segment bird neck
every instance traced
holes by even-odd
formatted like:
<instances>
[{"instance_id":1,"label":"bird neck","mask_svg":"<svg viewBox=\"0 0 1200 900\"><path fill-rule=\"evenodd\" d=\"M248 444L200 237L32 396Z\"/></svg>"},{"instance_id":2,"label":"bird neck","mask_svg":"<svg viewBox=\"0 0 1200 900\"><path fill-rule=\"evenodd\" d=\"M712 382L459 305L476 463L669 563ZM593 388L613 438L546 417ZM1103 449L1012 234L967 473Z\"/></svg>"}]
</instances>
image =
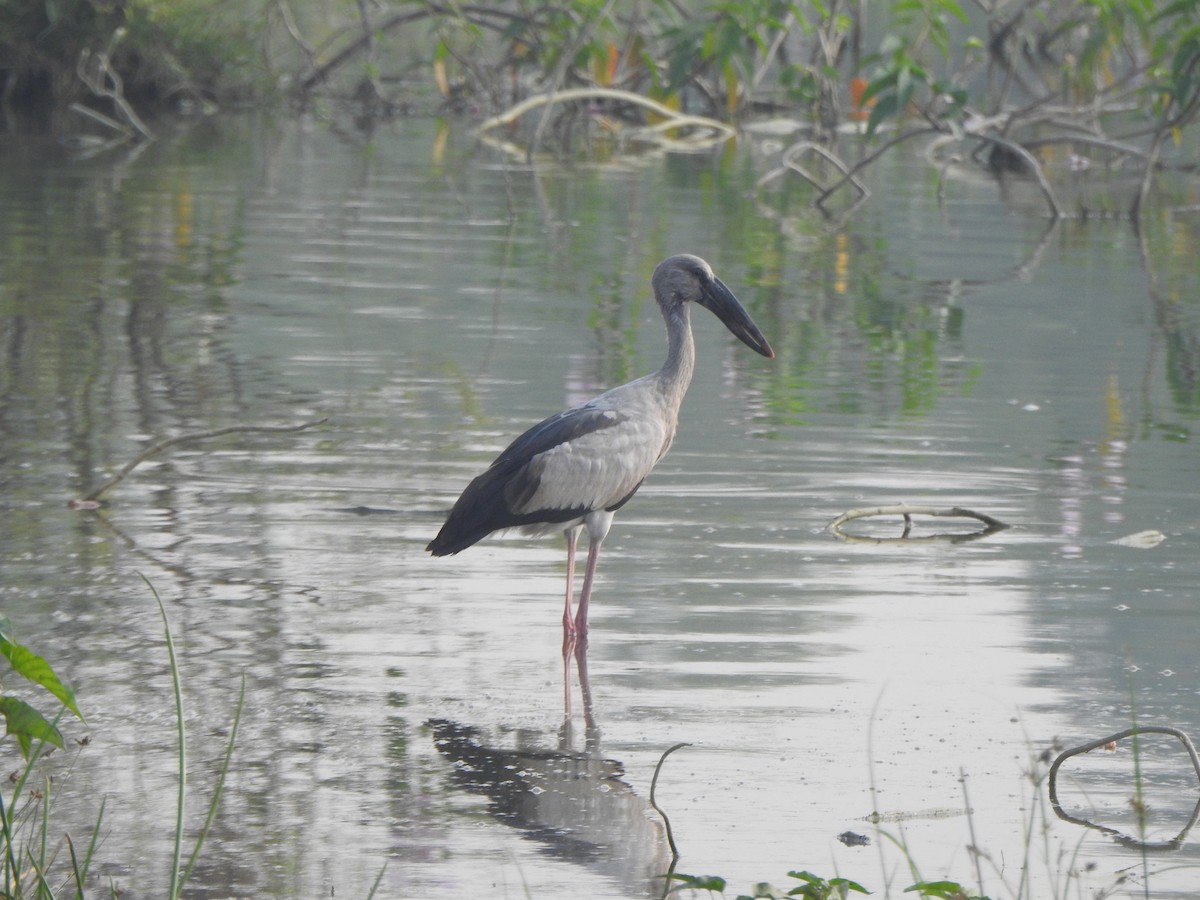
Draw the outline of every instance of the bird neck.
<instances>
[{"instance_id":1,"label":"bird neck","mask_svg":"<svg viewBox=\"0 0 1200 900\"><path fill-rule=\"evenodd\" d=\"M690 322L690 310L688 304L682 304L664 310L668 336L668 356L658 374L659 382L674 408L678 409L692 379L695 361L695 347Z\"/></svg>"}]
</instances>

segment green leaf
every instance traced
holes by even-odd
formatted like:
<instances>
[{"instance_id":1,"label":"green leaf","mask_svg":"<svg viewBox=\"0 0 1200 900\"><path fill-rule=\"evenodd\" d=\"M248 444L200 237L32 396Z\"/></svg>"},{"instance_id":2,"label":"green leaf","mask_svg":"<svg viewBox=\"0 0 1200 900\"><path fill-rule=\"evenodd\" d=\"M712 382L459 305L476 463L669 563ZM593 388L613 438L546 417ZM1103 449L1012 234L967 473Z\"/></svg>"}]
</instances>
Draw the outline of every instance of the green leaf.
<instances>
[{"instance_id":1,"label":"green leaf","mask_svg":"<svg viewBox=\"0 0 1200 900\"><path fill-rule=\"evenodd\" d=\"M81 722L85 720L77 706L73 690L60 679L46 660L22 645L16 643L10 639L6 633L0 631L0 654L7 658L14 671L30 681L43 687L63 703Z\"/></svg>"},{"instance_id":2,"label":"green leaf","mask_svg":"<svg viewBox=\"0 0 1200 900\"><path fill-rule=\"evenodd\" d=\"M65 747L61 733L35 709L20 699L10 696L0 696L0 715L4 716L6 724L6 733L14 735L17 739L24 757L28 758L31 739L36 739L50 743L61 749Z\"/></svg>"},{"instance_id":3,"label":"green leaf","mask_svg":"<svg viewBox=\"0 0 1200 900\"><path fill-rule=\"evenodd\" d=\"M787 873L789 877L804 881L810 884L818 883L825 880L807 871L800 871L792 870Z\"/></svg>"},{"instance_id":4,"label":"green leaf","mask_svg":"<svg viewBox=\"0 0 1200 900\"><path fill-rule=\"evenodd\" d=\"M780 896L776 890L770 883L764 882L759 882L753 888L753 893L747 896L746 900L777 900Z\"/></svg>"},{"instance_id":5,"label":"green leaf","mask_svg":"<svg viewBox=\"0 0 1200 900\"><path fill-rule=\"evenodd\" d=\"M869 895L871 892L858 883L848 879L842 878L835 878L830 880L830 885L839 887L843 887L848 891L852 891L866 895Z\"/></svg>"},{"instance_id":6,"label":"green leaf","mask_svg":"<svg viewBox=\"0 0 1200 900\"><path fill-rule=\"evenodd\" d=\"M1195 4L1195 0L1176 0L1176 2L1170 4L1165 8L1158 12L1151 18L1150 22L1157 22L1163 19L1180 15L1181 14L1188 16L1192 15Z\"/></svg>"},{"instance_id":7,"label":"green leaf","mask_svg":"<svg viewBox=\"0 0 1200 900\"><path fill-rule=\"evenodd\" d=\"M900 109L896 95L892 93L880 97L878 102L871 109L867 127L867 135L872 136L882 122L888 118L897 114Z\"/></svg>"},{"instance_id":8,"label":"green leaf","mask_svg":"<svg viewBox=\"0 0 1200 900\"><path fill-rule=\"evenodd\" d=\"M1192 66L1194 58L1200 51L1200 25L1184 33L1179 39L1179 45L1172 60L1171 67L1173 78L1178 79Z\"/></svg>"},{"instance_id":9,"label":"green leaf","mask_svg":"<svg viewBox=\"0 0 1200 900\"><path fill-rule=\"evenodd\" d=\"M968 15L959 3L949 0L949 2L943 2L940 4L943 9L964 24L970 24Z\"/></svg>"},{"instance_id":10,"label":"green leaf","mask_svg":"<svg viewBox=\"0 0 1200 900\"><path fill-rule=\"evenodd\" d=\"M671 880L675 880L696 890L705 890L720 893L724 891L727 883L725 879L718 876L696 876L679 873L672 873L667 876Z\"/></svg>"},{"instance_id":11,"label":"green leaf","mask_svg":"<svg viewBox=\"0 0 1200 900\"><path fill-rule=\"evenodd\" d=\"M891 70L870 82L864 90L860 100L860 104L865 105L874 97L895 85L898 76L896 71Z\"/></svg>"},{"instance_id":12,"label":"green leaf","mask_svg":"<svg viewBox=\"0 0 1200 900\"><path fill-rule=\"evenodd\" d=\"M961 884L951 881L937 881L935 882L919 882L905 889L905 893L916 891L922 897L942 898L942 900L954 900L968 896L967 891Z\"/></svg>"}]
</instances>

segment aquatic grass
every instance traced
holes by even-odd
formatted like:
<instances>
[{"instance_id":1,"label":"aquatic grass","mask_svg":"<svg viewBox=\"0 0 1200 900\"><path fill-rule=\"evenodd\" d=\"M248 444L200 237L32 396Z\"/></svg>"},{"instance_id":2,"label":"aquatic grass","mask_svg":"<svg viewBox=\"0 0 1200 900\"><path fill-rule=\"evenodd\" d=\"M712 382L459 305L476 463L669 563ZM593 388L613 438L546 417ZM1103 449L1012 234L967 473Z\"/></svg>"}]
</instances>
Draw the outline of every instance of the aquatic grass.
<instances>
[{"instance_id":1,"label":"aquatic grass","mask_svg":"<svg viewBox=\"0 0 1200 900\"><path fill-rule=\"evenodd\" d=\"M386 861L381 868L367 895L366 900L373 900L381 883L387 869L387 865Z\"/></svg>"},{"instance_id":2,"label":"aquatic grass","mask_svg":"<svg viewBox=\"0 0 1200 900\"><path fill-rule=\"evenodd\" d=\"M198 860L217 812L228 772L244 707L246 684L243 675L229 735L213 795L209 803L204 821L186 864L182 865L182 855L187 786L186 772L187 742L181 676L169 619L163 601L151 582L142 576L156 600L163 623L165 641L168 653L175 707L178 744L177 749L177 801L173 847L169 876L168 900L177 900L189 879Z\"/></svg>"},{"instance_id":3,"label":"aquatic grass","mask_svg":"<svg viewBox=\"0 0 1200 900\"><path fill-rule=\"evenodd\" d=\"M179 879L186 795L186 736L181 683L174 642L164 604L153 585L142 575L154 596L162 618L166 645L169 658L175 707L178 744L177 751L178 773L176 817L168 896L172 900L177 898L182 887Z\"/></svg>"},{"instance_id":4,"label":"aquatic grass","mask_svg":"<svg viewBox=\"0 0 1200 900\"><path fill-rule=\"evenodd\" d=\"M24 766L11 776L11 792L0 791L0 897L4 900L50 900L62 896L86 898L89 873L101 839L107 799L103 797L87 844L81 856L69 832L56 842L52 825L52 803L64 779L42 778L38 787L32 787L40 764L53 750L66 748L58 724L68 710L82 721L73 690L59 678L45 660L12 640L7 620L0 617L0 649L15 671L53 694L63 705L54 719L46 719L25 701L6 695L0 709L24 759ZM177 801L167 895L170 900L179 899L199 859L217 813L230 767L244 708L246 685L243 677L213 794L199 831L184 862L187 742L184 713L182 676L166 606L152 584L142 576L155 598L162 619L170 669L177 733ZM120 895L119 887L110 882L108 891L114 898ZM74 766L87 739L83 739L68 770ZM65 847L66 862L59 865ZM378 888L382 870L371 893Z\"/></svg>"},{"instance_id":5,"label":"aquatic grass","mask_svg":"<svg viewBox=\"0 0 1200 900\"><path fill-rule=\"evenodd\" d=\"M801 897L807 900L846 900L850 893L871 894L868 890L856 882L843 878L827 879L807 871L789 871L788 877L800 881L799 885L784 891L766 882L757 883L750 894L738 895L737 900L783 900L794 897ZM683 874L672 874L669 878L680 883L679 887L688 887L694 890L702 890L723 896L727 881L719 876L695 876Z\"/></svg>"},{"instance_id":6,"label":"aquatic grass","mask_svg":"<svg viewBox=\"0 0 1200 900\"><path fill-rule=\"evenodd\" d=\"M64 836L69 851L71 862L71 870L74 880L77 896L81 898L84 896L84 886L90 866L97 848L107 802L107 798L102 798L99 811L96 818L96 823L92 830L91 838L83 858L82 862L78 859L73 841L68 833Z\"/></svg>"},{"instance_id":7,"label":"aquatic grass","mask_svg":"<svg viewBox=\"0 0 1200 900\"><path fill-rule=\"evenodd\" d=\"M1045 781L1045 772L1032 777L1037 804L1027 819L1024 854L1017 884L1008 883L999 864L977 845L972 824L968 826L971 835L968 847L974 866L975 886L951 878L927 879L923 876L913 850L907 843L902 827L896 834L876 824L876 835L880 841L884 880L883 896L894 896L894 890L884 860L882 846L886 843L898 848L909 870L912 883L898 892L904 896L945 900L1023 900L1036 897L1047 897L1059 900L1081 894L1085 889L1077 862L1083 839L1082 835L1068 856L1058 855L1056 866L1048 844L1046 848L1047 878L1042 884L1049 893L1033 893L1031 849L1039 816L1045 819L1045 799L1039 788ZM806 871L788 871L788 877L800 880L802 884L788 889L778 888L767 882L758 882L748 894L738 894L734 900L781 900L792 897L804 897L813 900L848 900L852 893L867 895L874 892L861 884L844 877L825 878ZM686 888L725 898L727 882L722 876L669 873L666 877L670 885L662 897ZM1148 900L1151 896L1151 873L1146 847L1143 843L1142 876L1139 893ZM987 860L995 870L1002 893L985 893L985 875L981 860ZM1125 875L1118 875L1109 886L1099 888L1089 896L1100 898L1113 896L1126 882ZM1185 864L1162 870L1194 868ZM1136 805L1139 793L1135 793L1130 803ZM970 823L972 817L969 805L966 814ZM1040 831L1048 837L1049 828L1043 827Z\"/></svg>"},{"instance_id":8,"label":"aquatic grass","mask_svg":"<svg viewBox=\"0 0 1200 900\"><path fill-rule=\"evenodd\" d=\"M62 848L62 844L51 847L51 812L55 781L47 776L36 789L31 781L35 769L44 756L45 743L34 745L25 767L16 775L12 792L6 797L0 791L0 839L3 843L3 877L0 881L0 896L7 898L53 898L61 892L51 882L51 874ZM103 805L93 832L93 839L88 852L81 861L71 846L69 869L63 877L64 885L84 883L103 814ZM75 897L84 897L82 890L76 889Z\"/></svg>"},{"instance_id":9,"label":"aquatic grass","mask_svg":"<svg viewBox=\"0 0 1200 900\"><path fill-rule=\"evenodd\" d=\"M27 801L21 803L36 767L48 749L65 749L65 743L58 725L67 710L84 722L71 686L61 679L45 659L15 640L8 620L0 616L0 651L15 674L46 691L61 703L61 709L51 721L29 703L11 694L0 695L0 713L5 721L5 736L12 735L24 761L24 767L10 779L13 785L8 799L0 790L0 838L3 842L3 897L54 897L54 892L47 880L46 875L58 853L51 850L49 821L53 783L48 776L41 788L29 788ZM76 881L81 881L81 871L77 865L74 872Z\"/></svg>"},{"instance_id":10,"label":"aquatic grass","mask_svg":"<svg viewBox=\"0 0 1200 900\"><path fill-rule=\"evenodd\" d=\"M1023 833L1024 848L1015 885L1005 877L1005 866L980 846L968 793L966 772L959 773L975 885L950 879L925 880L902 826L895 833L882 827L883 818L874 813L869 819L874 825L884 883L883 896L892 896L894 889L884 848L888 843L899 850L913 883L899 891L902 895L943 900L1022 900L1045 897L1062 900L1090 890L1096 899L1112 896L1124 886L1148 900L1152 897L1145 782L1138 736L1150 733L1166 734L1179 739L1199 777L1200 757L1187 734L1167 726L1140 726L1135 723L1130 729L1059 752L1051 765L1051 750L1032 755L1029 768L1024 774L1032 791L1028 800L1022 799L1022 809L1027 809ZM1056 856L1051 847L1048 806L1052 806L1059 818L1118 836L1112 828L1068 817L1058 808L1053 777L1065 759L1131 736L1132 740L1133 785L1129 803L1136 815L1137 838L1122 841L1140 847L1141 884L1134 890L1125 871L1116 873L1111 884L1093 889L1085 887L1078 862L1085 836L1081 834L1072 849L1060 848ZM862 885L845 877L825 878L806 871L788 871L788 876L802 883L785 891L766 882L758 882L749 894L738 894L735 900L782 900L787 897L805 897L814 900L846 900L851 893L873 893ZM726 879L717 875L695 875L675 872L671 870L663 876L667 884L662 898L685 888L725 898ZM1047 873L1036 894L1033 887L1034 848L1039 832L1045 842L1043 848ZM1174 843L1180 842L1200 814L1200 805ZM988 894L987 875L998 881L1001 893ZM1191 863L1161 868L1159 872L1196 868ZM873 767L869 762L871 795L876 795ZM992 871L985 873L985 861Z\"/></svg>"}]
</instances>

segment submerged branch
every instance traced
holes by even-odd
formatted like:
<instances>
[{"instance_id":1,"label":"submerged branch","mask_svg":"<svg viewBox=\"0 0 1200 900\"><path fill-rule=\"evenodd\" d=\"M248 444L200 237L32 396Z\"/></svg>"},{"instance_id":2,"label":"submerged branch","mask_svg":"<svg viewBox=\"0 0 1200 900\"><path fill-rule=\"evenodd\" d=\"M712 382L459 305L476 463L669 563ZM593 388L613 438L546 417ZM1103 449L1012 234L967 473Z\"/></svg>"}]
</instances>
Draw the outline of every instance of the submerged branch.
<instances>
[{"instance_id":1,"label":"submerged branch","mask_svg":"<svg viewBox=\"0 0 1200 900\"><path fill-rule=\"evenodd\" d=\"M920 126L895 136L852 166L844 170L843 176L826 188L822 194L814 201L814 205L823 210L826 200L846 183L856 178L857 174L893 147L912 138L929 133L935 133L939 130L932 126Z\"/></svg>"},{"instance_id":2,"label":"submerged branch","mask_svg":"<svg viewBox=\"0 0 1200 900\"><path fill-rule=\"evenodd\" d=\"M1189 737L1185 732L1170 726L1135 726L1117 733L1093 740L1061 752L1051 766L1049 772L1051 799L1056 800L1054 784L1058 768L1069 758L1101 748L1131 736L1150 733L1164 734L1175 737L1181 742L1187 752L1199 779L1200 779L1200 756Z\"/></svg>"},{"instance_id":3,"label":"submerged branch","mask_svg":"<svg viewBox=\"0 0 1200 900\"><path fill-rule=\"evenodd\" d=\"M213 438L236 433L291 433L305 430L327 422L328 418L323 418L291 426L231 426L210 431L189 433L162 440L149 447L124 466L118 473L80 500L72 500L69 505L75 508L87 508L95 504L99 497L124 480L137 466L150 457L172 446L182 443Z\"/></svg>"},{"instance_id":4,"label":"submerged branch","mask_svg":"<svg viewBox=\"0 0 1200 900\"><path fill-rule=\"evenodd\" d=\"M939 508L900 504L896 505L852 509L840 515L827 526L834 535L843 540L880 542L889 541L938 540L961 541L977 539L1011 526L989 515L961 507ZM935 535L921 539L909 538L912 517L917 515L944 518L964 518L977 520L985 526L983 530L969 534ZM904 518L904 532L900 538L868 538L851 535L842 530L843 524L857 519L898 515Z\"/></svg>"},{"instance_id":5,"label":"submerged branch","mask_svg":"<svg viewBox=\"0 0 1200 900\"><path fill-rule=\"evenodd\" d=\"M1138 849L1149 850L1174 850L1181 846L1185 838L1200 817L1200 801L1195 807L1186 823L1175 837L1165 842L1151 842L1131 837L1114 828L1072 815L1064 811L1058 797L1057 778L1060 767L1067 759L1102 748L1115 750L1117 742L1128 737L1149 734L1162 734L1177 738L1186 752L1200 783L1200 756L1188 735L1179 729L1168 726L1135 726L1117 733L1105 736L1063 751L1056 757L1048 772L1048 793L1051 806L1056 815L1062 820L1096 830L1108 835L1121 844Z\"/></svg>"},{"instance_id":6,"label":"submerged branch","mask_svg":"<svg viewBox=\"0 0 1200 900\"><path fill-rule=\"evenodd\" d=\"M861 518L890 515L901 515L907 517L914 515L954 518L970 518L975 519L992 528L1005 528L1009 527L1006 523L986 514L960 507L941 508L914 506L903 504L888 506L882 506L870 508L858 508L850 510L837 517L829 527L836 528L848 521Z\"/></svg>"},{"instance_id":7,"label":"submerged branch","mask_svg":"<svg viewBox=\"0 0 1200 900\"><path fill-rule=\"evenodd\" d=\"M613 100L643 107L668 121L639 130L646 133L658 132L681 127L700 127L708 129L721 139L732 138L737 131L730 125L715 119L681 113L640 94L612 88L576 88L531 96L502 113L485 120L479 127L479 132L483 134L500 126L510 125L527 112L540 106L579 100L602 99Z\"/></svg>"},{"instance_id":8,"label":"submerged branch","mask_svg":"<svg viewBox=\"0 0 1200 900\"><path fill-rule=\"evenodd\" d=\"M668 816L658 805L655 798L656 786L661 769L667 757L672 753L684 747L690 746L689 742L682 742L674 745L663 752L655 768L651 783L649 795L649 803L652 809L662 818L665 827L668 842L672 855L672 867L678 859L679 855Z\"/></svg>"}]
</instances>

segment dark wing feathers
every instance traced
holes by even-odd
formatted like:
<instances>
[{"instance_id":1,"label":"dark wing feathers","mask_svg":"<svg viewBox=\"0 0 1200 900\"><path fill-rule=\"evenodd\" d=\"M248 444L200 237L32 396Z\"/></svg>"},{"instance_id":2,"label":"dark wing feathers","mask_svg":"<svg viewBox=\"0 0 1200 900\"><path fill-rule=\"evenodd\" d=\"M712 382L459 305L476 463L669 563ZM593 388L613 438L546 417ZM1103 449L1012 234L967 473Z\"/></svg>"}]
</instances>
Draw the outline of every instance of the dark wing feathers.
<instances>
[{"instance_id":1,"label":"dark wing feathers","mask_svg":"<svg viewBox=\"0 0 1200 900\"><path fill-rule=\"evenodd\" d=\"M538 456L582 437L617 425L625 419L613 411L582 406L559 413L535 425L512 442L487 469L470 483L456 502L442 528L426 549L436 556L454 554L472 545L496 530L533 524L568 522L592 511L587 504L559 508L530 510L525 508L541 487L541 477L545 468ZM619 502L624 503L633 492Z\"/></svg>"}]
</instances>

